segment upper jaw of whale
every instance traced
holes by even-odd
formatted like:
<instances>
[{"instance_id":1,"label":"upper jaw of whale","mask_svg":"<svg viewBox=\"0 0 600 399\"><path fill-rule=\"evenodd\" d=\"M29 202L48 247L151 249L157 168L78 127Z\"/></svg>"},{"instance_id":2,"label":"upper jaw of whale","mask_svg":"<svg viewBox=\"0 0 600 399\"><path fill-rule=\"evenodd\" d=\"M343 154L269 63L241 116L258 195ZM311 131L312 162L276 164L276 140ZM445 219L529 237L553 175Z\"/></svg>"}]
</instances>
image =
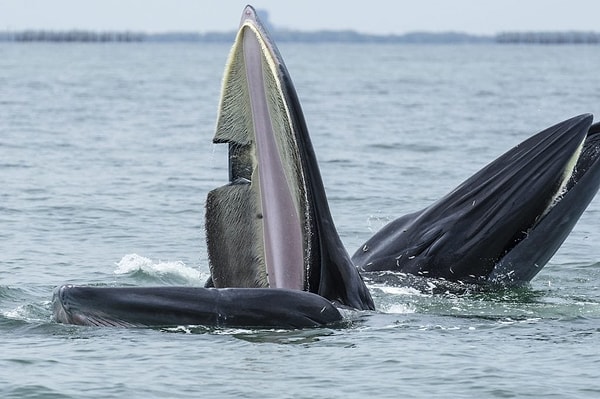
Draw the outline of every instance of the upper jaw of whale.
<instances>
[{"instance_id":1,"label":"upper jaw of whale","mask_svg":"<svg viewBox=\"0 0 600 399\"><path fill-rule=\"evenodd\" d=\"M227 63L224 79L214 142L229 144L229 184L211 191L207 199L205 224L212 282L215 287L260 287L283 288L312 292L343 305L359 309L373 309L373 302L368 291L341 242L332 220L319 170L299 101L288 71L278 50L251 7L247 7L244 11L238 33Z\"/></svg>"},{"instance_id":2,"label":"upper jaw of whale","mask_svg":"<svg viewBox=\"0 0 600 399\"><path fill-rule=\"evenodd\" d=\"M401 217L385 226L356 251L352 259L362 271L396 271L456 281L516 285L530 281L556 252L598 190L600 183L600 125L592 125L592 115L582 115L557 124L526 140L492 162L434 204L418 212Z\"/></svg>"}]
</instances>

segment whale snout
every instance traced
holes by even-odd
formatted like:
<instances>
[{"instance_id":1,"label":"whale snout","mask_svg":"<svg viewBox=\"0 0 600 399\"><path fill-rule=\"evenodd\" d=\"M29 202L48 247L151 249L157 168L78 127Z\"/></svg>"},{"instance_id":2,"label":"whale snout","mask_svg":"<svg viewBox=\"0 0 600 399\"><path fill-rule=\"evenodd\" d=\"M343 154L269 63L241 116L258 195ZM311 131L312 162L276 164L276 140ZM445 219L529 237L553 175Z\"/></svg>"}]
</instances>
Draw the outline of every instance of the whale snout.
<instances>
[{"instance_id":1,"label":"whale snout","mask_svg":"<svg viewBox=\"0 0 600 399\"><path fill-rule=\"evenodd\" d=\"M56 287L53 292L52 303L52 307L53 319L58 322L63 323L73 323L70 310L69 312L68 304L65 300L65 294L67 290L72 286L70 285L61 285L63 286Z\"/></svg>"}]
</instances>

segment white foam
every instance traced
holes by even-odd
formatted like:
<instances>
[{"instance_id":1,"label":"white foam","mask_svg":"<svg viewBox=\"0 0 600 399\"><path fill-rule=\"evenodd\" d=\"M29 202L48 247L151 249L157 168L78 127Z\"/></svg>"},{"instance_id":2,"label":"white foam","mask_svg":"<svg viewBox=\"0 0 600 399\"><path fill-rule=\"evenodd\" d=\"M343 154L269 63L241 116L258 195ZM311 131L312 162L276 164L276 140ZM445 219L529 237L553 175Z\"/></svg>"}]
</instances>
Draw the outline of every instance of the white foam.
<instances>
[{"instance_id":1,"label":"white foam","mask_svg":"<svg viewBox=\"0 0 600 399\"><path fill-rule=\"evenodd\" d=\"M410 304L390 304L392 305L387 306L383 309L382 310L383 313L394 314L408 314L415 313L416 309L414 305Z\"/></svg>"},{"instance_id":2,"label":"white foam","mask_svg":"<svg viewBox=\"0 0 600 399\"><path fill-rule=\"evenodd\" d=\"M16 308L11 310L2 311L1 314L5 317L9 319L18 320L27 320L27 319L29 315L25 307L25 305L21 305Z\"/></svg>"},{"instance_id":3,"label":"white foam","mask_svg":"<svg viewBox=\"0 0 600 399\"><path fill-rule=\"evenodd\" d=\"M50 301L44 301L42 302L18 305L15 309L8 309L0 311L0 315L6 319L22 321L29 322L42 322L46 321L47 314L47 310L50 309Z\"/></svg>"},{"instance_id":4,"label":"white foam","mask_svg":"<svg viewBox=\"0 0 600 399\"><path fill-rule=\"evenodd\" d=\"M414 288L410 287L401 287L382 285L373 285L372 287L376 288L387 294L395 295L410 296L425 296L420 291Z\"/></svg>"},{"instance_id":5,"label":"white foam","mask_svg":"<svg viewBox=\"0 0 600 399\"><path fill-rule=\"evenodd\" d=\"M177 326L175 327L167 327L163 329L164 331L171 332L177 332L182 333L180 332L187 334L191 334L192 332L191 328L188 326Z\"/></svg>"},{"instance_id":6,"label":"white foam","mask_svg":"<svg viewBox=\"0 0 600 399\"><path fill-rule=\"evenodd\" d=\"M416 307L411 303L400 303L397 301L404 301L403 297L411 297L405 299L410 301L416 296L424 296L424 294L415 288L409 287L403 287L383 285L371 285L370 288L375 288L386 294L394 296L396 298L387 298L392 300L396 303L387 303L381 304L378 310L383 313L394 314L408 314L416 312Z\"/></svg>"},{"instance_id":7,"label":"white foam","mask_svg":"<svg viewBox=\"0 0 600 399\"><path fill-rule=\"evenodd\" d=\"M148 258L135 254L127 254L117 263L117 267L114 271L115 274L128 274L140 271L151 276L157 277L172 276L180 277L192 282L203 282L202 274L197 270L186 265L181 261L154 261Z\"/></svg>"}]
</instances>

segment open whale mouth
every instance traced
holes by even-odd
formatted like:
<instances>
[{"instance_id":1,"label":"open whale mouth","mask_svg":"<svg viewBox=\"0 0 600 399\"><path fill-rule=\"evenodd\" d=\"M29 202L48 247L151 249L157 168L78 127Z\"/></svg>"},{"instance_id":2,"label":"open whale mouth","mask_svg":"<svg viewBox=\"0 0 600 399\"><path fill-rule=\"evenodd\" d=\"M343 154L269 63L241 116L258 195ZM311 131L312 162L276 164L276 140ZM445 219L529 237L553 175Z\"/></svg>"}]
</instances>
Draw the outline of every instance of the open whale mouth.
<instances>
[{"instance_id":1,"label":"open whale mouth","mask_svg":"<svg viewBox=\"0 0 600 399\"><path fill-rule=\"evenodd\" d=\"M391 270L457 281L484 283L519 284L530 281L556 252L598 190L600 183L600 128L592 123L592 115L581 115L555 125L524 141L482 169L440 200L421 211L401 217L385 226L354 254L353 261L364 271Z\"/></svg>"},{"instance_id":2,"label":"open whale mouth","mask_svg":"<svg viewBox=\"0 0 600 399\"><path fill-rule=\"evenodd\" d=\"M251 7L247 7L244 12L238 33L227 63L224 79L214 142L229 144L229 184L211 191L208 196L206 208L206 232L212 282L213 287L265 287L295 289L316 293L332 301L359 309L373 309L373 304L369 293L341 242L332 220L319 170L299 101L287 69L276 47Z\"/></svg>"},{"instance_id":3,"label":"open whale mouth","mask_svg":"<svg viewBox=\"0 0 600 399\"><path fill-rule=\"evenodd\" d=\"M208 246L213 284L217 287L267 287L305 290L308 279L310 256L310 239L314 229L306 215L309 211L306 177L302 167L296 136L299 127L294 125L291 114L300 111L295 109L286 92L290 87L284 87L287 73L252 9L248 8L244 12L239 32L227 63L214 143L229 143L229 158L230 184L212 191L208 196L206 219Z\"/></svg>"},{"instance_id":4,"label":"open whale mouth","mask_svg":"<svg viewBox=\"0 0 600 399\"><path fill-rule=\"evenodd\" d=\"M65 285L54 290L53 313L57 321L74 324L116 326L144 326L189 325L298 328L319 326L339 322L342 318L338 305L361 310L375 308L370 294L342 244L332 220L318 166L295 90L279 52L249 5L244 11L240 27L226 67L214 142L229 144L229 184L209 192L206 204L206 231L211 277L207 287L94 287Z\"/></svg>"}]
</instances>

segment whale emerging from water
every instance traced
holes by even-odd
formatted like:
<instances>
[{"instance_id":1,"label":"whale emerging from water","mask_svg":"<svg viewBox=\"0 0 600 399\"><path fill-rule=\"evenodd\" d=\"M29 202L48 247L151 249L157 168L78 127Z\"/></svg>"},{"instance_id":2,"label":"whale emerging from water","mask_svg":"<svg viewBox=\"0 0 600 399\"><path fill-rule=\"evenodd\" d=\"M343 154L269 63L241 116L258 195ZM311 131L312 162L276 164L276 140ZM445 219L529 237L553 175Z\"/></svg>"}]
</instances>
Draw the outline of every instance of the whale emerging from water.
<instances>
[{"instance_id":1,"label":"whale emerging from water","mask_svg":"<svg viewBox=\"0 0 600 399\"><path fill-rule=\"evenodd\" d=\"M342 244L332 220L319 170L297 95L281 56L252 7L248 6L243 13L241 24L226 67L214 142L229 144L229 184L211 191L206 202L206 230L211 276L207 288L193 287L94 287L65 285L54 290L53 316L59 322L86 325L126 326L204 325L216 326L300 328L318 326L342 320L338 306L362 310L374 309L373 299Z\"/></svg>"},{"instance_id":2,"label":"whale emerging from water","mask_svg":"<svg viewBox=\"0 0 600 399\"><path fill-rule=\"evenodd\" d=\"M597 192L600 185L600 124L592 124L592 115L581 115L562 122L535 135L510 150L472 176L443 198L423 210L398 218L382 228L354 253L352 260L364 272L394 271L447 280L480 284L519 285L529 282L551 258L569 234L585 209Z\"/></svg>"},{"instance_id":3,"label":"whale emerging from water","mask_svg":"<svg viewBox=\"0 0 600 399\"><path fill-rule=\"evenodd\" d=\"M464 282L515 284L529 281L558 249L598 190L600 183L600 127L592 124L591 115L582 115L560 123L528 139L491 163L432 206L394 221L377 233L350 258L343 246L333 223L320 174L300 105L289 75L277 48L249 5L244 11L240 27L226 67L214 142L229 145L229 183L210 192L206 204L206 232L211 276L206 287L98 287L64 285L54 290L53 315L58 322L84 325L127 326L205 325L212 326L299 328L325 325L342 320L339 307L373 311L375 305L358 271L397 271Z\"/></svg>"}]
</instances>

